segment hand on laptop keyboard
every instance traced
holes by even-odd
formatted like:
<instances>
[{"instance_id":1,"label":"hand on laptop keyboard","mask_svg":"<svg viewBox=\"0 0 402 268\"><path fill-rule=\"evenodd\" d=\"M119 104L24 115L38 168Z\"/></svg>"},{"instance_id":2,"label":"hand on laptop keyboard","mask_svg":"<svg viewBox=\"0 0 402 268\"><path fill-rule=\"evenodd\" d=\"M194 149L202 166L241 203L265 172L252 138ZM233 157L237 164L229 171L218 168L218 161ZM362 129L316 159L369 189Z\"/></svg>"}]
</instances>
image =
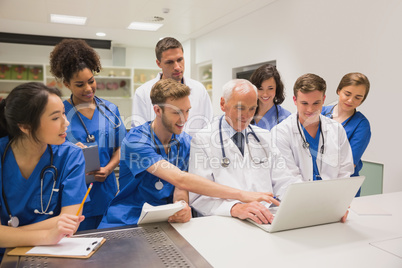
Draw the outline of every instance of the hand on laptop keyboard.
<instances>
[{"instance_id":1,"label":"hand on laptop keyboard","mask_svg":"<svg viewBox=\"0 0 402 268\"><path fill-rule=\"evenodd\" d=\"M255 202L247 203L238 203L233 206L231 210L231 215L238 218L243 219L250 219L260 224L264 223L265 224L272 222L273 218L272 213L268 210L269 209L259 202L253 201Z\"/></svg>"}]
</instances>

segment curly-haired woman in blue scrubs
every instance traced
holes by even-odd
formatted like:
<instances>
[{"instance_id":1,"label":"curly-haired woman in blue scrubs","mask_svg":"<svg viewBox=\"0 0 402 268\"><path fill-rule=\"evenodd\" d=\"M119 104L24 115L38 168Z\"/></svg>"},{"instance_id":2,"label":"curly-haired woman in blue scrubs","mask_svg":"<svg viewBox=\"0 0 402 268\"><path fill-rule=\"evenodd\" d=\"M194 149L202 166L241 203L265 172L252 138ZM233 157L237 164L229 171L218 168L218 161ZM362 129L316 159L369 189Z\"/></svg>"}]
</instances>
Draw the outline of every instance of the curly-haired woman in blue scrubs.
<instances>
[{"instance_id":1,"label":"curly-haired woman in blue scrubs","mask_svg":"<svg viewBox=\"0 0 402 268\"><path fill-rule=\"evenodd\" d=\"M117 183L114 169L118 166L120 158L120 144L126 134L126 130L122 120L117 106L107 100L101 99L95 96L97 86L96 83L95 74L101 70L101 65L99 56L94 49L82 40L65 39L56 45L50 55L50 71L56 78L62 81L67 88L71 90L71 97L64 101L67 118L71 123L67 131L67 139L82 148L94 145L98 145L99 158L100 162L100 171L91 172L96 181L94 182L93 187L89 195L91 200L84 208L83 213L85 219L80 225L79 230L96 229L109 203L118 191Z\"/></svg>"}]
</instances>

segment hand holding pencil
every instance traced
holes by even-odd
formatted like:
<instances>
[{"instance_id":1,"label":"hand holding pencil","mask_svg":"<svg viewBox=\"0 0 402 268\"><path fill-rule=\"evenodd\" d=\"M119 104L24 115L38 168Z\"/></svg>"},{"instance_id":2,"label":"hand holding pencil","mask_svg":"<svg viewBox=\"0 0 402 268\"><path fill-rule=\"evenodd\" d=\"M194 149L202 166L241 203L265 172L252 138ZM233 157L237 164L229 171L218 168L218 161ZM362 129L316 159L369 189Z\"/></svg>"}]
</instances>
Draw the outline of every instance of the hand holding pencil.
<instances>
[{"instance_id":1,"label":"hand holding pencil","mask_svg":"<svg viewBox=\"0 0 402 268\"><path fill-rule=\"evenodd\" d=\"M91 183L81 203L76 215L77 216L79 215L82 209L84 204L91 189L92 189L93 183Z\"/></svg>"}]
</instances>

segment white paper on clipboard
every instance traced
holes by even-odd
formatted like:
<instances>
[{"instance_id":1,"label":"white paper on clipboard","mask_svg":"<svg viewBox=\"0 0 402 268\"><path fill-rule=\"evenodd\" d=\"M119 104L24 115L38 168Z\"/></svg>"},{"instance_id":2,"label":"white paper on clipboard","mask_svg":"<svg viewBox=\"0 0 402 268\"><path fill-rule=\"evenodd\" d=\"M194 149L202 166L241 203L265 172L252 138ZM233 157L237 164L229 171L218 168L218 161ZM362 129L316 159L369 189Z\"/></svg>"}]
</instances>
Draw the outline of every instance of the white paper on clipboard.
<instances>
[{"instance_id":1,"label":"white paper on clipboard","mask_svg":"<svg viewBox=\"0 0 402 268\"><path fill-rule=\"evenodd\" d=\"M98 170L100 169L100 162L99 158L98 145L93 145L93 146L82 148L84 154L85 162L85 173ZM91 183L95 181L94 175L86 175L85 179L87 184Z\"/></svg>"}]
</instances>

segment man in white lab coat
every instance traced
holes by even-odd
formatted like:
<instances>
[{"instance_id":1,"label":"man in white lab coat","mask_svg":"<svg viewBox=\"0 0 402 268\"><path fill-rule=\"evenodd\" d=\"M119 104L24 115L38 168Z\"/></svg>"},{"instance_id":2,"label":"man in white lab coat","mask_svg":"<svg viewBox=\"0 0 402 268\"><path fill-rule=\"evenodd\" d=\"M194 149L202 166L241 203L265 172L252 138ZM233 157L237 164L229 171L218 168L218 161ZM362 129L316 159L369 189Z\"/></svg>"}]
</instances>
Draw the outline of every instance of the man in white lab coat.
<instances>
[{"instance_id":1,"label":"man in white lab coat","mask_svg":"<svg viewBox=\"0 0 402 268\"><path fill-rule=\"evenodd\" d=\"M213 122L194 136L191 143L190 155L189 172L199 175L217 183L248 191L258 191L274 193L276 197L283 194L286 188L290 183L301 182L301 177L291 177L281 156L279 151L272 148L269 131L249 124L253 117L257 106L257 88L247 80L239 79L230 81L224 85L223 94L220 104L222 110L225 114L216 118ZM267 223L273 220L272 215L264 204L258 202L244 203L237 200L221 199L190 193L190 205L201 215L220 215L237 217L241 219L249 218L258 223ZM272 203L277 203L273 197Z\"/></svg>"},{"instance_id":2,"label":"man in white lab coat","mask_svg":"<svg viewBox=\"0 0 402 268\"><path fill-rule=\"evenodd\" d=\"M192 136L192 135L211 121L213 116L212 105L208 94L204 86L198 81L188 78L183 77L185 64L184 65L183 47L179 41L171 37L167 37L160 40L155 47L156 63L162 70L157 77L145 83L136 90L134 95L132 109L133 109L132 126L138 126L154 119L155 115L150 97L150 93L153 85L161 79L171 78L189 87L191 91L189 96L192 109L191 110L184 131Z\"/></svg>"},{"instance_id":3,"label":"man in white lab coat","mask_svg":"<svg viewBox=\"0 0 402 268\"><path fill-rule=\"evenodd\" d=\"M353 159L351 149L343 126L334 120L321 115L321 111L325 99L326 83L322 78L314 74L305 74L297 79L294 86L294 102L297 107L297 112L291 115L271 130L272 142L281 152L286 159L287 166L294 176L302 176L304 181L321 180L325 180L343 177L350 177L354 170Z\"/></svg>"}]
</instances>

